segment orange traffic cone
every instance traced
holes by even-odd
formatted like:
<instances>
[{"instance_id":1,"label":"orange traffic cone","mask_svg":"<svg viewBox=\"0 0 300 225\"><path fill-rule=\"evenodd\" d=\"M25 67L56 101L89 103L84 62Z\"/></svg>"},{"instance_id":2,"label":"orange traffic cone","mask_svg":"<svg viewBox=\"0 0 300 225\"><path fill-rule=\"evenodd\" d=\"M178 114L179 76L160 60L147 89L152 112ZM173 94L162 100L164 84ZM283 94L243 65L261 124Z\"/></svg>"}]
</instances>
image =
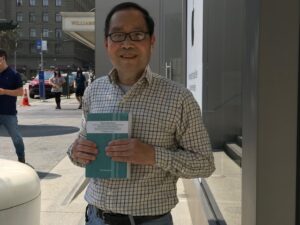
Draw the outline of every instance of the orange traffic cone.
<instances>
[{"instance_id":1,"label":"orange traffic cone","mask_svg":"<svg viewBox=\"0 0 300 225\"><path fill-rule=\"evenodd\" d=\"M30 106L28 97L27 93L27 89L25 88L24 88L22 100L21 99L21 104L19 105L24 106Z\"/></svg>"}]
</instances>

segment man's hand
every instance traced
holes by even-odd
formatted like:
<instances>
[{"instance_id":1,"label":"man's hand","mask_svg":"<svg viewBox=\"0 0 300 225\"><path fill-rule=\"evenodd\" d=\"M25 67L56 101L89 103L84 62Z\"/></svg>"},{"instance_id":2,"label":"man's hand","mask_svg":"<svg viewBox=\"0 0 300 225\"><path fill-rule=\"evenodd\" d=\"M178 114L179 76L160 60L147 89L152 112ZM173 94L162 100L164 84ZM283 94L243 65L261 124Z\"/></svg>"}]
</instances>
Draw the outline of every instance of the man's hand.
<instances>
[{"instance_id":1,"label":"man's hand","mask_svg":"<svg viewBox=\"0 0 300 225\"><path fill-rule=\"evenodd\" d=\"M96 159L96 157L98 153L98 151L95 143L88 140L86 140L82 138L77 138L74 143L72 149L72 154L71 156L73 160L77 162L85 165Z\"/></svg>"},{"instance_id":2,"label":"man's hand","mask_svg":"<svg viewBox=\"0 0 300 225\"><path fill-rule=\"evenodd\" d=\"M5 95L5 89L1 88L0 89L0 95Z\"/></svg>"},{"instance_id":3,"label":"man's hand","mask_svg":"<svg viewBox=\"0 0 300 225\"><path fill-rule=\"evenodd\" d=\"M135 164L152 165L156 164L155 163L155 152L154 147L148 144L146 144L137 139L130 139L126 140L119 140L111 141L105 150L106 150L106 155L112 158L112 160L122 162L127 162Z\"/></svg>"}]
</instances>

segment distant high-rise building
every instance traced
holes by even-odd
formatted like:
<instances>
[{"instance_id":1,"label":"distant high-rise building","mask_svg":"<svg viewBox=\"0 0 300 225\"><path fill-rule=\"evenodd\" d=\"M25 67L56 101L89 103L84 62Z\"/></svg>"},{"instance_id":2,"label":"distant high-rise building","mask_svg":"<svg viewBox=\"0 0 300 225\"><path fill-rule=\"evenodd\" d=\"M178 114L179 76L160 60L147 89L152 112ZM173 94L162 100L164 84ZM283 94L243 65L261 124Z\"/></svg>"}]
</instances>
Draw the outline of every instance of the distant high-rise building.
<instances>
[{"instance_id":1,"label":"distant high-rise building","mask_svg":"<svg viewBox=\"0 0 300 225\"><path fill-rule=\"evenodd\" d=\"M43 52L43 65L46 70L54 67L63 70L71 70L75 69L79 66L88 69L94 68L94 50L91 49L76 41L62 32L62 17L59 12L87 12L93 10L95 6L95 0L14 0L10 1L6 0L0 0L0 19L13 20L19 24L17 31L19 35L16 42L17 48L16 52L10 52L9 57L9 64L14 67L15 63L18 71L24 73L28 78L36 74L41 65L41 57L40 50L38 50L36 42L41 39L47 41L47 50Z\"/></svg>"}]
</instances>

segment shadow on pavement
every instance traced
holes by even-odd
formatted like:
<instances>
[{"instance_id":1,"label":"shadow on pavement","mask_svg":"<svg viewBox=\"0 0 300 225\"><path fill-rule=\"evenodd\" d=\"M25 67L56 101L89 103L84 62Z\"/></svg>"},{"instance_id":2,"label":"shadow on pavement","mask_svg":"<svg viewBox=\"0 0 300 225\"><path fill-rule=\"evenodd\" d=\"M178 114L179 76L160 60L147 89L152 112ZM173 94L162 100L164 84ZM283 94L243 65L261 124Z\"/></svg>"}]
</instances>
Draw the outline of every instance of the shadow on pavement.
<instances>
[{"instance_id":1,"label":"shadow on pavement","mask_svg":"<svg viewBox=\"0 0 300 225\"><path fill-rule=\"evenodd\" d=\"M23 137L33 137L52 136L68 134L73 133L80 131L78 127L68 126L48 125L19 125L19 129ZM5 137L9 137L9 136L5 128L0 126L0 136Z\"/></svg>"},{"instance_id":2,"label":"shadow on pavement","mask_svg":"<svg viewBox=\"0 0 300 225\"><path fill-rule=\"evenodd\" d=\"M60 176L62 175L53 173L46 172L36 171L40 179L54 179L58 177L62 177Z\"/></svg>"}]
</instances>

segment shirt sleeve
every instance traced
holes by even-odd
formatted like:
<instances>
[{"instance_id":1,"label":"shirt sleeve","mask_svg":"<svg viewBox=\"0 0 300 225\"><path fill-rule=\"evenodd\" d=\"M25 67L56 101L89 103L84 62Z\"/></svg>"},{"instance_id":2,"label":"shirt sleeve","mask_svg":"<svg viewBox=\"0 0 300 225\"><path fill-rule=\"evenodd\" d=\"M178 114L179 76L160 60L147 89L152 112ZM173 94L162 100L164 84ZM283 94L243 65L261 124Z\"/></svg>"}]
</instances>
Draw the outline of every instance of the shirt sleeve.
<instances>
[{"instance_id":1,"label":"shirt sleeve","mask_svg":"<svg viewBox=\"0 0 300 225\"><path fill-rule=\"evenodd\" d=\"M155 153L156 166L157 166L165 170L178 177L187 178L207 177L211 175L215 169L213 154L208 134L202 120L200 107L190 92L188 92L182 99L178 108L178 119L176 127L176 132L175 136L178 147L175 151L161 147L155 147L156 155Z\"/></svg>"},{"instance_id":2,"label":"shirt sleeve","mask_svg":"<svg viewBox=\"0 0 300 225\"><path fill-rule=\"evenodd\" d=\"M79 130L78 137L80 137L86 139L86 133L87 135L86 128L86 123L87 115L89 110L88 105L89 107L89 100L88 95L89 97L90 88L87 88L87 89L84 94L83 99L83 108L82 106L83 111L81 121L80 132ZM81 167L85 167L85 165L77 162L78 161L73 160L73 159L71 156L72 152L73 144L71 144L68 149L67 151L67 155L68 155L72 163L76 165Z\"/></svg>"},{"instance_id":3,"label":"shirt sleeve","mask_svg":"<svg viewBox=\"0 0 300 225\"><path fill-rule=\"evenodd\" d=\"M23 87L23 84L21 76L19 73L16 73L16 89Z\"/></svg>"}]
</instances>

